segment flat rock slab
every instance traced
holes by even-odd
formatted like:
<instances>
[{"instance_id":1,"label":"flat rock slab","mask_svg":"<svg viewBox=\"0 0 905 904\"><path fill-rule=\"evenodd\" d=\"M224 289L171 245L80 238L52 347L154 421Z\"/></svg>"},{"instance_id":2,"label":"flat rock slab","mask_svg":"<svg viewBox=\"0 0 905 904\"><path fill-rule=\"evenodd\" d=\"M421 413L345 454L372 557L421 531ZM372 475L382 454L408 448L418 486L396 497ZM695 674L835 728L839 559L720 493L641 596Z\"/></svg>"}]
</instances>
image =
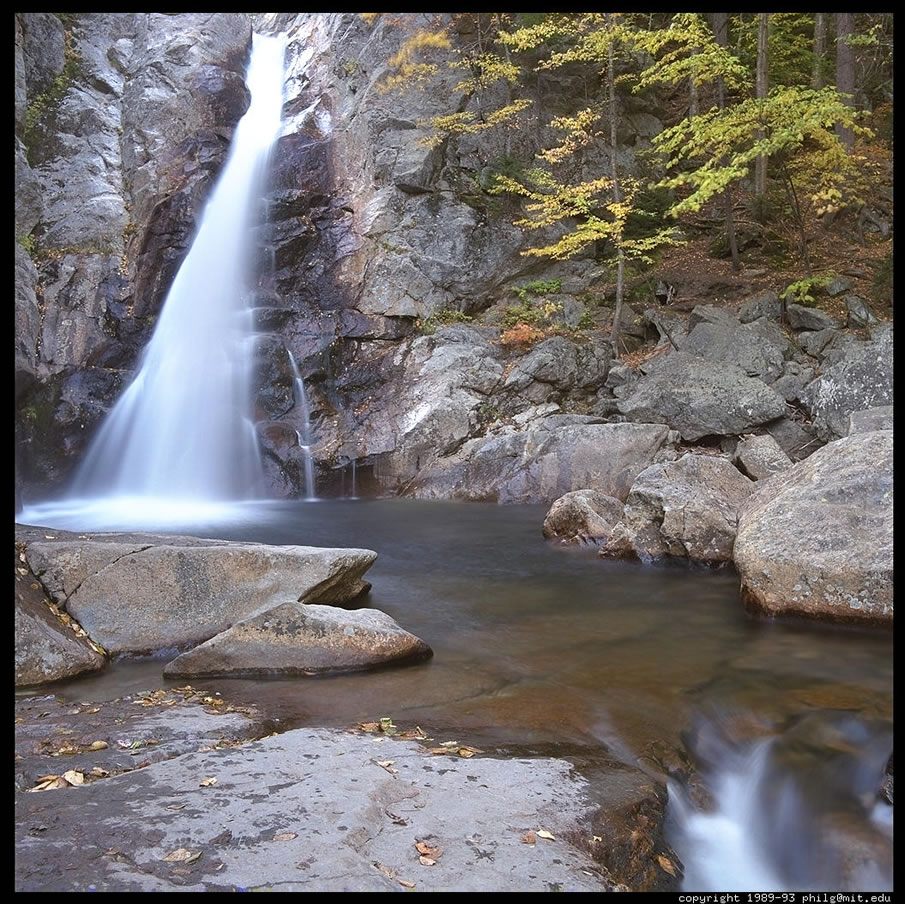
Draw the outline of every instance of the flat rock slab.
<instances>
[{"instance_id":1,"label":"flat rock slab","mask_svg":"<svg viewBox=\"0 0 905 904\"><path fill-rule=\"evenodd\" d=\"M394 662L416 661L432 655L431 648L421 640L403 629L386 613L373 609L347 610L334 607L289 602L243 621L167 664L163 674L168 677L251 677L298 676L368 669Z\"/></svg>"},{"instance_id":2,"label":"flat rock slab","mask_svg":"<svg viewBox=\"0 0 905 904\"><path fill-rule=\"evenodd\" d=\"M90 637L111 653L140 652L202 642L245 618L291 600L334 604L346 602L370 587L361 577L377 557L371 550L268 545L150 534L107 533L77 535L65 531L17 530L16 539L25 544L26 561L52 598L80 623Z\"/></svg>"},{"instance_id":3,"label":"flat rock slab","mask_svg":"<svg viewBox=\"0 0 905 904\"><path fill-rule=\"evenodd\" d=\"M418 743L379 736L315 729L298 729L235 748L197 752L85 786L17 796L16 891L208 891L229 890L322 891L593 891L612 889L613 882L601 866L567 840L593 842L589 820L597 807L589 801L587 784L566 760L436 756Z\"/></svg>"},{"instance_id":4,"label":"flat rock slab","mask_svg":"<svg viewBox=\"0 0 905 904\"><path fill-rule=\"evenodd\" d=\"M233 705L201 689L186 686L178 690L156 690L104 702L66 703L53 696L33 697L17 700L15 709L16 790L21 791L34 787L41 776L60 775L69 770L80 772L88 783L133 770L206 747L232 744L259 738L273 731L277 723L261 714L253 707Z\"/></svg>"}]
</instances>

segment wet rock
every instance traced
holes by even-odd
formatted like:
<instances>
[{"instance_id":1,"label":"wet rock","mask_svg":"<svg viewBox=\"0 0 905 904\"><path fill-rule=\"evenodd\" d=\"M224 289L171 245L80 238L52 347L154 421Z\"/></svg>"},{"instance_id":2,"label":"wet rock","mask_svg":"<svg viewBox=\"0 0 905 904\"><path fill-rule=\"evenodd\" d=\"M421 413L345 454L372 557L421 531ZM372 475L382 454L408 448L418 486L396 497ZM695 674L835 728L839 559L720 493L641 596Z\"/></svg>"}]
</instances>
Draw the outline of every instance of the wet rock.
<instances>
[{"instance_id":1,"label":"wet rock","mask_svg":"<svg viewBox=\"0 0 905 904\"><path fill-rule=\"evenodd\" d=\"M620 500L627 496L634 477L650 463L667 438L667 428L656 424L597 423L591 416L583 423L559 424L559 415L546 418L527 430L503 433L467 441L458 452L423 469L413 481L409 493L420 498L455 498L514 503L552 502L566 493L580 489L592 489Z\"/></svg>"},{"instance_id":2,"label":"wet rock","mask_svg":"<svg viewBox=\"0 0 905 904\"><path fill-rule=\"evenodd\" d=\"M893 616L892 430L858 434L830 443L790 469L760 483L741 511L733 558L741 579L743 599L747 607L770 615L797 614L819 619L891 624Z\"/></svg>"},{"instance_id":3,"label":"wet rock","mask_svg":"<svg viewBox=\"0 0 905 904\"><path fill-rule=\"evenodd\" d=\"M787 307L787 313L789 324L793 329L817 331L825 329L835 329L840 325L836 319L822 310L793 303L789 303Z\"/></svg>"},{"instance_id":4,"label":"wet rock","mask_svg":"<svg viewBox=\"0 0 905 904\"><path fill-rule=\"evenodd\" d=\"M622 515L623 505L617 499L592 490L579 490L566 494L553 502L543 522L543 535L549 539L558 539L563 543L582 543L592 541L605 541Z\"/></svg>"},{"instance_id":5,"label":"wet rock","mask_svg":"<svg viewBox=\"0 0 905 904\"><path fill-rule=\"evenodd\" d=\"M28 254L22 246L16 243L15 252L15 354L14 363L15 385L15 395L18 400L32 385L36 377L37 352L40 329L40 314L37 303L36 288L38 277L37 271Z\"/></svg>"},{"instance_id":6,"label":"wet rock","mask_svg":"<svg viewBox=\"0 0 905 904\"><path fill-rule=\"evenodd\" d=\"M893 430L893 405L887 405L854 412L850 415L850 423L848 435L871 432L878 430Z\"/></svg>"},{"instance_id":7,"label":"wet rock","mask_svg":"<svg viewBox=\"0 0 905 904\"><path fill-rule=\"evenodd\" d=\"M370 586L360 577L377 557L371 550L325 549L301 546L272 546L145 534L93 534L89 540L55 530L55 540L40 539L32 532L20 532L28 563L52 598L78 621L91 637L111 653L152 650L201 642L245 618L287 600L330 603L345 603Z\"/></svg>"},{"instance_id":8,"label":"wet rock","mask_svg":"<svg viewBox=\"0 0 905 904\"><path fill-rule=\"evenodd\" d=\"M646 559L670 556L705 562L722 562L731 559L739 508L755 486L725 458L687 453L676 461L652 465L637 476L626 501L622 519L614 528L600 555L612 557L631 556Z\"/></svg>"},{"instance_id":9,"label":"wet rock","mask_svg":"<svg viewBox=\"0 0 905 904\"><path fill-rule=\"evenodd\" d=\"M893 398L893 333L891 324L877 329L869 342L853 344L841 360L823 370L821 376L811 383L807 390L808 406L813 415L814 424L820 436L826 439L834 439L845 436L848 432L850 415L855 411L892 404Z\"/></svg>"},{"instance_id":10,"label":"wet rock","mask_svg":"<svg viewBox=\"0 0 905 904\"><path fill-rule=\"evenodd\" d=\"M740 441L736 448L733 460L744 473L753 480L761 480L792 467L792 461L771 435L768 434L748 437Z\"/></svg>"},{"instance_id":11,"label":"wet rock","mask_svg":"<svg viewBox=\"0 0 905 904\"><path fill-rule=\"evenodd\" d=\"M240 622L201 645L178 657L165 666L164 675L170 677L266 677L311 675L363 670L389 664L428 658L432 652L428 645L402 628L389 616L379 610L365 609L350 611L333 607L287 602Z\"/></svg>"},{"instance_id":12,"label":"wet rock","mask_svg":"<svg viewBox=\"0 0 905 904\"><path fill-rule=\"evenodd\" d=\"M709 361L680 351L660 356L641 366L643 376L628 395L619 400L618 410L630 420L645 423L664 423L679 431L685 440L695 440L707 435L726 435L740 433L783 415L786 407L783 398L761 381L750 377L740 368L732 364Z\"/></svg>"},{"instance_id":13,"label":"wet rock","mask_svg":"<svg viewBox=\"0 0 905 904\"><path fill-rule=\"evenodd\" d=\"M35 577L21 562L17 553L16 566L14 612L15 616L15 678L17 687L36 685L74 677L81 674L102 669L106 663L105 658L90 646L86 639L78 636L52 611L49 600Z\"/></svg>"}]
</instances>

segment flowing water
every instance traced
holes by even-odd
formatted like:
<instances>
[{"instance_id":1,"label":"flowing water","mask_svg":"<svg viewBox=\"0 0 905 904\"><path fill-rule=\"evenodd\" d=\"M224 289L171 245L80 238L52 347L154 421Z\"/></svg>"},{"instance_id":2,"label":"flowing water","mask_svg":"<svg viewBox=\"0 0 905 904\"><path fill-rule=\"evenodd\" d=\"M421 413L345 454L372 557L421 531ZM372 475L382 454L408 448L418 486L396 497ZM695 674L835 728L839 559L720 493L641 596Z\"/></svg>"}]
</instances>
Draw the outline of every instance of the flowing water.
<instances>
[{"instance_id":1,"label":"flowing water","mask_svg":"<svg viewBox=\"0 0 905 904\"><path fill-rule=\"evenodd\" d=\"M262 681L204 680L204 688L260 705L287 724L342 725L389 716L400 726L422 725L435 737L477 744L590 746L662 776L676 750L693 758L704 789L673 780L670 836L686 867L688 890L889 888L891 878L890 806L874 804L891 743L892 641L889 632L753 618L742 610L734 571L602 560L592 550L554 546L540 535L545 507L390 500L334 501L251 504L229 522L183 524L180 529L197 535L273 543L371 548L380 556L367 575L373 586L366 603L386 612L433 647L434 657L423 664L328 678ZM80 680L59 689L70 700L88 700L182 682L163 682L160 661L120 661L105 674ZM78 514L56 526L78 529Z\"/></svg>"},{"instance_id":2,"label":"flowing water","mask_svg":"<svg viewBox=\"0 0 905 904\"><path fill-rule=\"evenodd\" d=\"M104 421L76 475L69 497L87 499L102 513L104 503L129 513L146 506L153 511L172 503L217 503L246 496L259 482L261 468L257 437L249 422L252 360L249 341L253 323L251 281L251 229L262 198L270 151L279 133L282 104L284 39L255 36L247 76L251 105L237 126L229 155L202 217L194 242L172 285L136 376Z\"/></svg>"},{"instance_id":3,"label":"flowing water","mask_svg":"<svg viewBox=\"0 0 905 904\"><path fill-rule=\"evenodd\" d=\"M284 42L255 36L248 76L252 105L236 129L234 145L134 380L114 407L91 447L68 500L25 508L19 522L80 531L148 529L268 543L371 548L379 552L367 604L383 610L434 648L434 658L418 665L322 679L205 681L204 687L260 706L286 725L341 725L388 716L404 727L420 724L435 734L485 745L592 747L670 780L670 838L686 866L685 890L885 889L891 887L891 808L876 800L891 745L892 638L886 633L748 617L740 606L737 579L732 571L600 560L592 550L555 547L540 536L544 507L392 501L235 502L253 493L262 468L256 430L249 413L252 313L249 271L251 211L259 205L268 155L279 130ZM53 688L68 700L96 700L181 682L163 681L161 659L116 661L106 672ZM300 370L290 352L306 498L315 499L311 418ZM695 772L670 767L692 759ZM351 461L351 496L359 488Z\"/></svg>"}]
</instances>

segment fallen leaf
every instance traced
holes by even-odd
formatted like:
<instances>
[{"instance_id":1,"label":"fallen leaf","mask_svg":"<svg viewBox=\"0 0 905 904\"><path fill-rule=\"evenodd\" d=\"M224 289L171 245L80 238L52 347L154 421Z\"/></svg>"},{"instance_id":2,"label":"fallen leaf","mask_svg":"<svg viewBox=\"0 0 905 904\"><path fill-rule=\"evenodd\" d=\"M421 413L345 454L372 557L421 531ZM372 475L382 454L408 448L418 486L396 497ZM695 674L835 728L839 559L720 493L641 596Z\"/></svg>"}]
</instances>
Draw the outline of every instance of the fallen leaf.
<instances>
[{"instance_id":1,"label":"fallen leaf","mask_svg":"<svg viewBox=\"0 0 905 904\"><path fill-rule=\"evenodd\" d=\"M397 879L398 883L403 886L407 888L414 888L416 883L408 880Z\"/></svg>"},{"instance_id":2,"label":"fallen leaf","mask_svg":"<svg viewBox=\"0 0 905 904\"><path fill-rule=\"evenodd\" d=\"M536 837L534 831L529 831L521 836L520 840L523 844L534 845L536 842Z\"/></svg>"},{"instance_id":3,"label":"fallen leaf","mask_svg":"<svg viewBox=\"0 0 905 904\"><path fill-rule=\"evenodd\" d=\"M184 848L180 848L171 852L164 857L162 861L169 862L192 863L198 860L202 855L203 851L192 852Z\"/></svg>"},{"instance_id":4,"label":"fallen leaf","mask_svg":"<svg viewBox=\"0 0 905 904\"><path fill-rule=\"evenodd\" d=\"M360 729L366 732L376 732L380 726L378 722L366 722L364 723L358 723Z\"/></svg>"},{"instance_id":5,"label":"fallen leaf","mask_svg":"<svg viewBox=\"0 0 905 904\"><path fill-rule=\"evenodd\" d=\"M436 860L424 855L419 857L419 864L426 866L431 866L436 864Z\"/></svg>"},{"instance_id":6,"label":"fallen leaf","mask_svg":"<svg viewBox=\"0 0 905 904\"><path fill-rule=\"evenodd\" d=\"M166 809L171 810L179 810L183 809L186 805L185 803L178 803L174 804L166 805Z\"/></svg>"},{"instance_id":7,"label":"fallen leaf","mask_svg":"<svg viewBox=\"0 0 905 904\"><path fill-rule=\"evenodd\" d=\"M459 745L459 741L446 741L441 743L441 747L447 748L458 749Z\"/></svg>"},{"instance_id":8,"label":"fallen leaf","mask_svg":"<svg viewBox=\"0 0 905 904\"><path fill-rule=\"evenodd\" d=\"M96 713L100 711L100 707L95 707L85 710L84 712L91 714L92 714Z\"/></svg>"},{"instance_id":9,"label":"fallen leaf","mask_svg":"<svg viewBox=\"0 0 905 904\"><path fill-rule=\"evenodd\" d=\"M205 777L199 782L199 786L203 787L214 786L217 782L217 777Z\"/></svg>"},{"instance_id":10,"label":"fallen leaf","mask_svg":"<svg viewBox=\"0 0 905 904\"><path fill-rule=\"evenodd\" d=\"M74 786L83 785L85 782L85 774L76 770L69 770L63 773L63 777L69 784Z\"/></svg>"},{"instance_id":11,"label":"fallen leaf","mask_svg":"<svg viewBox=\"0 0 905 904\"><path fill-rule=\"evenodd\" d=\"M36 583L32 583L30 586L30 589L35 590L36 590L40 589L40 585Z\"/></svg>"},{"instance_id":12,"label":"fallen leaf","mask_svg":"<svg viewBox=\"0 0 905 904\"><path fill-rule=\"evenodd\" d=\"M437 747L433 748L430 748L429 751L432 754L437 755L441 755L448 754L451 752L448 748L442 747Z\"/></svg>"},{"instance_id":13,"label":"fallen leaf","mask_svg":"<svg viewBox=\"0 0 905 904\"><path fill-rule=\"evenodd\" d=\"M602 842L603 840L601 836L593 835L592 837L592 841L595 842Z\"/></svg>"},{"instance_id":14,"label":"fallen leaf","mask_svg":"<svg viewBox=\"0 0 905 904\"><path fill-rule=\"evenodd\" d=\"M44 535L45 539L54 539L56 538L55 535Z\"/></svg>"},{"instance_id":15,"label":"fallen leaf","mask_svg":"<svg viewBox=\"0 0 905 904\"><path fill-rule=\"evenodd\" d=\"M554 835L548 831L540 829L536 831L536 836L546 840L556 840Z\"/></svg>"},{"instance_id":16,"label":"fallen leaf","mask_svg":"<svg viewBox=\"0 0 905 904\"><path fill-rule=\"evenodd\" d=\"M394 760L387 760L385 761L376 761L378 766L380 766L384 769L391 774L397 774L399 770L393 768Z\"/></svg>"},{"instance_id":17,"label":"fallen leaf","mask_svg":"<svg viewBox=\"0 0 905 904\"><path fill-rule=\"evenodd\" d=\"M395 824L404 826L408 824L407 820L399 816L387 808L386 807L385 813L392 821Z\"/></svg>"},{"instance_id":18,"label":"fallen leaf","mask_svg":"<svg viewBox=\"0 0 905 904\"><path fill-rule=\"evenodd\" d=\"M667 858L658 854L657 858L659 865L667 872L674 877L677 875L674 864Z\"/></svg>"},{"instance_id":19,"label":"fallen leaf","mask_svg":"<svg viewBox=\"0 0 905 904\"><path fill-rule=\"evenodd\" d=\"M440 856L442 852L441 848L437 845L432 844L424 841L416 841L415 846L417 851L421 854L430 857L436 858Z\"/></svg>"},{"instance_id":20,"label":"fallen leaf","mask_svg":"<svg viewBox=\"0 0 905 904\"><path fill-rule=\"evenodd\" d=\"M373 861L372 865L380 871L386 875L391 878L396 878L396 874L394 870L390 867L383 864L378 861Z\"/></svg>"},{"instance_id":21,"label":"fallen leaf","mask_svg":"<svg viewBox=\"0 0 905 904\"><path fill-rule=\"evenodd\" d=\"M297 834L292 832L284 832L273 835L272 841L286 841L294 839L297 837Z\"/></svg>"},{"instance_id":22,"label":"fallen leaf","mask_svg":"<svg viewBox=\"0 0 905 904\"><path fill-rule=\"evenodd\" d=\"M102 740L98 740L91 743L88 748L89 751L96 751L103 750L108 748L108 743Z\"/></svg>"},{"instance_id":23,"label":"fallen leaf","mask_svg":"<svg viewBox=\"0 0 905 904\"><path fill-rule=\"evenodd\" d=\"M476 748L466 747L460 747L458 751L459 756L466 758L473 757L477 753L483 752Z\"/></svg>"},{"instance_id":24,"label":"fallen leaf","mask_svg":"<svg viewBox=\"0 0 905 904\"><path fill-rule=\"evenodd\" d=\"M93 767L90 771L90 775L97 777L105 777L109 775L108 771L100 767Z\"/></svg>"}]
</instances>

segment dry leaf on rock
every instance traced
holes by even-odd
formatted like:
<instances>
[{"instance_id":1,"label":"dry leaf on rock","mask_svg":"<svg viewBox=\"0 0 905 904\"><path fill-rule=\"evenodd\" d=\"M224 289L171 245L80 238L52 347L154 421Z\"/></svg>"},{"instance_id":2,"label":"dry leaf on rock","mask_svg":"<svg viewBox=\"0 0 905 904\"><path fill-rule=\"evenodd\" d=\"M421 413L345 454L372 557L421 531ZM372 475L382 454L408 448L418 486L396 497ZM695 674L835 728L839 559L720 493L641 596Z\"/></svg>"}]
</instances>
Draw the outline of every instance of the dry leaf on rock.
<instances>
[{"instance_id":1,"label":"dry leaf on rock","mask_svg":"<svg viewBox=\"0 0 905 904\"><path fill-rule=\"evenodd\" d=\"M390 867L377 861L373 861L372 865L380 871L386 875L391 878L396 878L396 874L394 870Z\"/></svg>"},{"instance_id":2,"label":"dry leaf on rock","mask_svg":"<svg viewBox=\"0 0 905 904\"><path fill-rule=\"evenodd\" d=\"M536 836L543 839L548 840L556 840L554 835L548 831L542 829L536 830Z\"/></svg>"},{"instance_id":3,"label":"dry leaf on rock","mask_svg":"<svg viewBox=\"0 0 905 904\"><path fill-rule=\"evenodd\" d=\"M414 888L416 883L408 880L397 879L398 883L403 886L407 888Z\"/></svg>"},{"instance_id":4,"label":"dry leaf on rock","mask_svg":"<svg viewBox=\"0 0 905 904\"><path fill-rule=\"evenodd\" d=\"M534 845L536 842L536 836L533 831L529 831L522 835L520 839L521 843L530 845Z\"/></svg>"},{"instance_id":5,"label":"dry leaf on rock","mask_svg":"<svg viewBox=\"0 0 905 904\"><path fill-rule=\"evenodd\" d=\"M102 740L98 740L91 743L88 748L89 751L96 751L103 750L108 748L108 743Z\"/></svg>"},{"instance_id":6,"label":"dry leaf on rock","mask_svg":"<svg viewBox=\"0 0 905 904\"><path fill-rule=\"evenodd\" d=\"M658 855L657 858L659 865L667 872L675 878L677 874L674 864L668 859L662 855Z\"/></svg>"},{"instance_id":7,"label":"dry leaf on rock","mask_svg":"<svg viewBox=\"0 0 905 904\"><path fill-rule=\"evenodd\" d=\"M165 806L167 810L179 810L183 809L186 805L185 803L176 803Z\"/></svg>"},{"instance_id":8,"label":"dry leaf on rock","mask_svg":"<svg viewBox=\"0 0 905 904\"><path fill-rule=\"evenodd\" d=\"M439 857L442 851L438 845L423 841L416 841L415 846L419 853L422 854L433 857Z\"/></svg>"},{"instance_id":9,"label":"dry leaf on rock","mask_svg":"<svg viewBox=\"0 0 905 904\"><path fill-rule=\"evenodd\" d=\"M69 784L74 786L83 785L85 782L85 774L76 770L69 770L63 773L63 777Z\"/></svg>"},{"instance_id":10,"label":"dry leaf on rock","mask_svg":"<svg viewBox=\"0 0 905 904\"><path fill-rule=\"evenodd\" d=\"M294 839L297 837L297 834L293 832L282 832L274 835L272 839L274 841L286 841Z\"/></svg>"},{"instance_id":11,"label":"dry leaf on rock","mask_svg":"<svg viewBox=\"0 0 905 904\"><path fill-rule=\"evenodd\" d=\"M419 864L426 866L431 866L436 864L436 860L424 855L419 857Z\"/></svg>"},{"instance_id":12,"label":"dry leaf on rock","mask_svg":"<svg viewBox=\"0 0 905 904\"><path fill-rule=\"evenodd\" d=\"M391 760L384 761L376 761L378 766L380 766L385 769L388 773L393 774L397 774L398 770L392 767L395 761Z\"/></svg>"},{"instance_id":13,"label":"dry leaf on rock","mask_svg":"<svg viewBox=\"0 0 905 904\"><path fill-rule=\"evenodd\" d=\"M192 852L184 848L180 848L171 852L164 857L162 861L169 862L192 863L198 860L202 855L202 851Z\"/></svg>"},{"instance_id":14,"label":"dry leaf on rock","mask_svg":"<svg viewBox=\"0 0 905 904\"><path fill-rule=\"evenodd\" d=\"M200 779L199 786L203 787L214 786L217 782L217 777L207 777Z\"/></svg>"}]
</instances>

